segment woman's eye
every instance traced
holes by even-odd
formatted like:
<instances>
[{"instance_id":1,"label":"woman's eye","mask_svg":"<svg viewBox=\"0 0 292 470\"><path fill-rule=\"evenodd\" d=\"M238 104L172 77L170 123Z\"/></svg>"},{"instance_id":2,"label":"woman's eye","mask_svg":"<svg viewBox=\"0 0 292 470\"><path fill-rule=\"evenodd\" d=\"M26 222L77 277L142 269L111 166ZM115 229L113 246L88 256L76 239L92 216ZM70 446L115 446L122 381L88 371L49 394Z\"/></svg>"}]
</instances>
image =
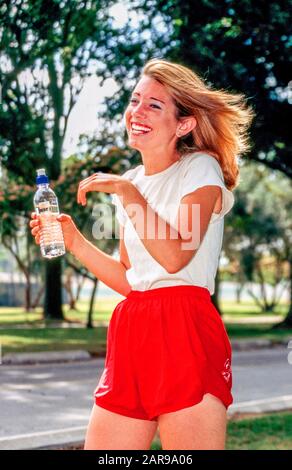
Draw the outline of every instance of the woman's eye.
<instances>
[{"instance_id":1,"label":"woman's eye","mask_svg":"<svg viewBox=\"0 0 292 470\"><path fill-rule=\"evenodd\" d=\"M137 99L133 98L134 99L130 99L130 103L137 103L138 101ZM154 104L150 104L150 106L155 107L157 109L161 109L158 105Z\"/></svg>"}]
</instances>

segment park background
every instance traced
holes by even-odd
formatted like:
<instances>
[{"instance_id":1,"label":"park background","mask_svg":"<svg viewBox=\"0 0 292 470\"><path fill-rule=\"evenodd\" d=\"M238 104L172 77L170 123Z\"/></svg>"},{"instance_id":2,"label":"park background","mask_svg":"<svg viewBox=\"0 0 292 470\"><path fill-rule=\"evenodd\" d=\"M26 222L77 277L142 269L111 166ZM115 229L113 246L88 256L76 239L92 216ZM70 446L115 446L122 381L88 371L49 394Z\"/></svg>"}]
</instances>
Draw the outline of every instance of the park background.
<instances>
[{"instance_id":1,"label":"park background","mask_svg":"<svg viewBox=\"0 0 292 470\"><path fill-rule=\"evenodd\" d=\"M95 171L120 173L141 163L139 153L128 147L122 114L144 63L152 57L164 58L190 67L212 86L245 95L256 114L250 130L251 152L239 157L240 181L234 192L236 204L225 218L224 240L213 301L222 317L231 340L267 339L270 345L287 343L292 336L292 210L291 119L292 83L288 67L291 60L290 1L184 1L180 0L88 1L84 0L22 1L13 0L0 3L0 73L1 91L0 124L0 335L2 358L14 353L87 349L93 357L104 357L108 322L114 306L123 298L98 280L70 255L48 261L43 258L30 233L29 220L32 211L36 169L45 167L58 197L61 211L70 214L81 231L91 242L110 255L118 257L118 238L96 240L91 233L97 217L93 207L100 202L112 203L108 194L90 194L86 207L79 207L76 198L78 183ZM278 417L284 425L288 446L292 447L292 421L290 413ZM274 431L272 423L260 433L259 442ZM115 221L114 207L108 226L111 231ZM240 438L231 445L241 447ZM251 434L249 443L256 438Z\"/></svg>"}]
</instances>

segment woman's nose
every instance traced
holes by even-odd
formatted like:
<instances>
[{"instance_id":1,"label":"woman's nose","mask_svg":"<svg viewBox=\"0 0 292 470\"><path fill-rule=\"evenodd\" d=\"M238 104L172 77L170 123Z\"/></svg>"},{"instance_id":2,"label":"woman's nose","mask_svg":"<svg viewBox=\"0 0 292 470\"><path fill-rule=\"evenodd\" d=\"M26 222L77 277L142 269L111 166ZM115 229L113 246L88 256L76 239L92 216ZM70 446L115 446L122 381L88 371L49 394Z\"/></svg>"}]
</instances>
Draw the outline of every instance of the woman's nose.
<instances>
[{"instance_id":1,"label":"woman's nose","mask_svg":"<svg viewBox=\"0 0 292 470\"><path fill-rule=\"evenodd\" d=\"M140 104L136 105L132 113L133 116L138 116L136 117L143 116L143 118L146 114L146 112L145 107L143 103L138 103Z\"/></svg>"}]
</instances>

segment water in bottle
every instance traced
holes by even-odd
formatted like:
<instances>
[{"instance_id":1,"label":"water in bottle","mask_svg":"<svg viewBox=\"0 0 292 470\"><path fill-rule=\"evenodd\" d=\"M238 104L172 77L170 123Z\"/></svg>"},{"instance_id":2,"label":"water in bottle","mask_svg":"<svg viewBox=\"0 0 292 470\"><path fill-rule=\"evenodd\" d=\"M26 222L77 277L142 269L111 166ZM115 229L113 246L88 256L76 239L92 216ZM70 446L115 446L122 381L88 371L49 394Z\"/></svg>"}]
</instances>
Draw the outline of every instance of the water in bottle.
<instances>
[{"instance_id":1,"label":"water in bottle","mask_svg":"<svg viewBox=\"0 0 292 470\"><path fill-rule=\"evenodd\" d=\"M34 197L34 204L35 210L40 220L40 247L42 256L46 258L53 258L65 254L65 247L61 224L61 223L56 220L59 214L58 200L53 190L49 186L49 180L47 175L45 169L39 169L37 172L36 183L38 188Z\"/></svg>"}]
</instances>

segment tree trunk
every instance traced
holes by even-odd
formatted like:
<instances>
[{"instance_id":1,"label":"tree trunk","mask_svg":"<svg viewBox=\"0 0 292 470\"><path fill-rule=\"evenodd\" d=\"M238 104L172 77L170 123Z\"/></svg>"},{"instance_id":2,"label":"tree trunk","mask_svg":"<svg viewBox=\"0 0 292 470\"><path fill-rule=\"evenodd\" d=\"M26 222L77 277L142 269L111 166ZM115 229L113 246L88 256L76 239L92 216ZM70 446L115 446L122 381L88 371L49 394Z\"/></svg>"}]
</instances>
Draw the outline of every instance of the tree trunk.
<instances>
[{"instance_id":1,"label":"tree trunk","mask_svg":"<svg viewBox=\"0 0 292 470\"><path fill-rule=\"evenodd\" d=\"M68 295L69 299L69 310L71 310L75 309L75 300L72 287L72 273L68 270L66 274L66 278L64 284L64 286Z\"/></svg>"},{"instance_id":2,"label":"tree trunk","mask_svg":"<svg viewBox=\"0 0 292 470\"><path fill-rule=\"evenodd\" d=\"M47 318L63 320L62 299L62 285L61 278L62 266L62 262L61 257L57 257L57 258L49 260L45 260L45 274L46 278L45 283L45 289L44 312L44 317Z\"/></svg>"},{"instance_id":3,"label":"tree trunk","mask_svg":"<svg viewBox=\"0 0 292 470\"><path fill-rule=\"evenodd\" d=\"M27 229L26 234L26 238L27 258L28 265L27 266L27 270L25 273L26 280L25 297L25 308L26 312L32 311L31 310L31 260L30 251L29 236L29 232Z\"/></svg>"},{"instance_id":4,"label":"tree trunk","mask_svg":"<svg viewBox=\"0 0 292 470\"><path fill-rule=\"evenodd\" d=\"M83 285L85 281L85 276L81 276L81 278L78 283L77 291L75 299L75 301L76 303L79 299Z\"/></svg>"},{"instance_id":5,"label":"tree trunk","mask_svg":"<svg viewBox=\"0 0 292 470\"><path fill-rule=\"evenodd\" d=\"M292 328L292 261L291 259L289 264L290 280L290 303L288 312L286 317L283 322L286 327Z\"/></svg>"},{"instance_id":6,"label":"tree trunk","mask_svg":"<svg viewBox=\"0 0 292 470\"><path fill-rule=\"evenodd\" d=\"M290 307L287 315L283 323L283 326L285 326L292 329L292 304L290 301Z\"/></svg>"},{"instance_id":7,"label":"tree trunk","mask_svg":"<svg viewBox=\"0 0 292 470\"><path fill-rule=\"evenodd\" d=\"M47 57L48 72L50 80L48 89L51 97L54 109L54 121L52 134L53 146L52 156L48 161L49 180L56 180L59 178L61 171L62 146L64 137L60 131L60 124L63 113L64 99L63 90L62 86L58 87L58 78L53 54ZM63 315L62 304L62 261L60 257L48 261L46 260L45 292L44 313L45 318L64 319Z\"/></svg>"},{"instance_id":8,"label":"tree trunk","mask_svg":"<svg viewBox=\"0 0 292 470\"><path fill-rule=\"evenodd\" d=\"M44 285L42 285L39 290L33 303L32 304L32 309L34 309L39 305L40 299L45 289Z\"/></svg>"},{"instance_id":9,"label":"tree trunk","mask_svg":"<svg viewBox=\"0 0 292 470\"><path fill-rule=\"evenodd\" d=\"M241 302L241 297L244 286L239 277L239 281L238 279L237 284L235 287L235 289L236 303L240 304Z\"/></svg>"},{"instance_id":10,"label":"tree trunk","mask_svg":"<svg viewBox=\"0 0 292 470\"><path fill-rule=\"evenodd\" d=\"M290 300L289 309L287 315L283 321L273 326L272 329L283 328L292 329L292 260L289 260L289 271L290 277L289 281L290 285Z\"/></svg>"},{"instance_id":11,"label":"tree trunk","mask_svg":"<svg viewBox=\"0 0 292 470\"><path fill-rule=\"evenodd\" d=\"M211 296L212 302L220 315L222 315L219 304L219 298L220 280L220 273L218 268L217 273L215 279L215 283L214 294Z\"/></svg>"},{"instance_id":12,"label":"tree trunk","mask_svg":"<svg viewBox=\"0 0 292 470\"><path fill-rule=\"evenodd\" d=\"M91 295L90 304L88 313L87 328L93 328L92 315L93 315L94 303L95 295L98 283L98 279L96 277L95 280L93 282L94 284L93 289Z\"/></svg>"},{"instance_id":13,"label":"tree trunk","mask_svg":"<svg viewBox=\"0 0 292 470\"><path fill-rule=\"evenodd\" d=\"M32 307L31 304L31 287L30 276L28 273L28 276L26 278L25 297L25 310L26 312L30 312Z\"/></svg>"}]
</instances>

